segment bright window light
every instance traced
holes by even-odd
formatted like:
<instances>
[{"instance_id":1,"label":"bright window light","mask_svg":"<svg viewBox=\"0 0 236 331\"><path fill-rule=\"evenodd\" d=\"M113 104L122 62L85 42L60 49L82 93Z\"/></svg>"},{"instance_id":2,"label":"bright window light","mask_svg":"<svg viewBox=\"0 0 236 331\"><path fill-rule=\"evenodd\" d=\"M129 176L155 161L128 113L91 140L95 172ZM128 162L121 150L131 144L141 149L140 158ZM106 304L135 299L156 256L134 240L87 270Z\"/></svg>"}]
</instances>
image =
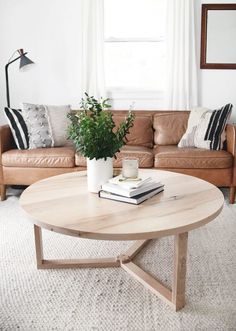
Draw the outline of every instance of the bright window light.
<instances>
[{"instance_id":1,"label":"bright window light","mask_svg":"<svg viewBox=\"0 0 236 331\"><path fill-rule=\"evenodd\" d=\"M105 65L106 85L108 90L135 91L141 90L152 91L164 90L166 68L165 67L166 56L165 50L166 0L105 0Z\"/></svg>"}]
</instances>

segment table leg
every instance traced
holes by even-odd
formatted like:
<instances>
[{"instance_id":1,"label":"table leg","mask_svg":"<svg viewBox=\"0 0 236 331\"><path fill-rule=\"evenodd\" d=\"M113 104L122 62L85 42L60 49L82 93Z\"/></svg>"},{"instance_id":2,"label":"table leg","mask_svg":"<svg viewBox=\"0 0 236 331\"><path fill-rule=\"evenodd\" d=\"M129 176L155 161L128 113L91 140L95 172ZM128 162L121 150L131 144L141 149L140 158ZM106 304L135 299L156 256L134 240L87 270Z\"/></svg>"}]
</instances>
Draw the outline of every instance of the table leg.
<instances>
[{"instance_id":1,"label":"table leg","mask_svg":"<svg viewBox=\"0 0 236 331\"><path fill-rule=\"evenodd\" d=\"M72 259L54 260L44 260L43 257L42 230L39 226L34 225L35 244L37 267L38 269L59 268L102 267L100 268L109 267L118 267L120 266L136 279L163 299L177 311L185 306L185 290L186 268L187 249L188 233L186 232L174 236L174 268L172 286L172 291L156 279L136 265L132 260L150 240L140 240L134 243L124 254L120 254L118 257L89 259L78 259L70 260Z\"/></svg>"},{"instance_id":2,"label":"table leg","mask_svg":"<svg viewBox=\"0 0 236 331\"><path fill-rule=\"evenodd\" d=\"M176 309L176 311L179 310L185 306L185 290L186 270L187 248L188 236L188 232L185 232L174 236L174 271L173 275L172 294L172 301Z\"/></svg>"},{"instance_id":3,"label":"table leg","mask_svg":"<svg viewBox=\"0 0 236 331\"><path fill-rule=\"evenodd\" d=\"M43 263L43 251L42 234L42 230L39 226L35 225L34 226L34 232L35 242L36 256L37 268L40 269L42 267Z\"/></svg>"},{"instance_id":4,"label":"table leg","mask_svg":"<svg viewBox=\"0 0 236 331\"><path fill-rule=\"evenodd\" d=\"M87 267L92 268L92 267L96 268L115 267L120 267L120 261L118 257L99 258L77 259L64 259L52 260L44 259L43 255L42 228L34 224L34 229L35 245L36 255L37 269L68 268L82 268Z\"/></svg>"},{"instance_id":5,"label":"table leg","mask_svg":"<svg viewBox=\"0 0 236 331\"><path fill-rule=\"evenodd\" d=\"M129 260L132 260L143 248L145 246L151 241L149 240L137 240L139 241L135 241L132 245L124 254Z\"/></svg>"}]
</instances>

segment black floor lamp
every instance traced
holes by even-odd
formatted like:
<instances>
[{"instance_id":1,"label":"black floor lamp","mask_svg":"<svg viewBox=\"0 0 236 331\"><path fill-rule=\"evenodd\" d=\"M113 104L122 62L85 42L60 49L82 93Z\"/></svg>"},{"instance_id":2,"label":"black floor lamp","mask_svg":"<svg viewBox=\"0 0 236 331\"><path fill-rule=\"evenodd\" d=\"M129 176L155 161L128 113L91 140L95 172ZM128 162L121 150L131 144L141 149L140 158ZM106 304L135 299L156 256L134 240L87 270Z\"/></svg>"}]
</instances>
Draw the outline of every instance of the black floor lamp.
<instances>
[{"instance_id":1,"label":"black floor lamp","mask_svg":"<svg viewBox=\"0 0 236 331\"><path fill-rule=\"evenodd\" d=\"M8 107L10 107L10 102L9 87L8 70L9 65L18 60L19 58L20 60L20 65L19 67L20 69L25 66L29 64L33 64L35 62L31 61L26 55L28 53L23 51L25 50L21 49L17 49L19 50L15 51L11 57L8 62L5 66L5 70L6 86L7 108ZM19 56L12 60L13 57L18 51L19 55Z\"/></svg>"}]
</instances>

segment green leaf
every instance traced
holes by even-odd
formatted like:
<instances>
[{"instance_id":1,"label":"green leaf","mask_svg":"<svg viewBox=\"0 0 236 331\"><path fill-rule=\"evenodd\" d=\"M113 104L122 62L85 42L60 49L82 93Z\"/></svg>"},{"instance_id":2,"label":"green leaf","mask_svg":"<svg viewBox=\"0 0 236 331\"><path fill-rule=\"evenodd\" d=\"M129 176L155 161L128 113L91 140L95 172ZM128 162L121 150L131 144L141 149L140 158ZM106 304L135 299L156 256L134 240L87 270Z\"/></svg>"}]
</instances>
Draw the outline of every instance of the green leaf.
<instances>
[{"instance_id":1,"label":"green leaf","mask_svg":"<svg viewBox=\"0 0 236 331\"><path fill-rule=\"evenodd\" d=\"M77 151L86 157L93 159L93 158L98 159L110 157L116 157L115 154L120 151L121 147L126 144L127 140L126 136L129 132L129 130L133 125L135 115L130 111L125 119L115 131L115 124L113 120L113 115L108 109L112 106L108 103L110 99L102 99L99 101L92 96L91 97L85 92L85 98L82 98L81 105L82 110L77 113L72 113L68 115L70 122L68 129L68 138L73 140Z\"/></svg>"}]
</instances>

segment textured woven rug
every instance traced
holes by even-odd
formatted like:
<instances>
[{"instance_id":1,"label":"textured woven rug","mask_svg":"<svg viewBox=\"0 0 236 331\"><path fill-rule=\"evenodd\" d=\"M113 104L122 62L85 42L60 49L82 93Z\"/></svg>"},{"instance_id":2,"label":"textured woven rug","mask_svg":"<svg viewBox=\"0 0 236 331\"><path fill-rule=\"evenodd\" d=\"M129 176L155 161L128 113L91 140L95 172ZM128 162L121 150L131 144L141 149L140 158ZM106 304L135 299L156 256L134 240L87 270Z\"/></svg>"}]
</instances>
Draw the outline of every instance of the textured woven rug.
<instances>
[{"instance_id":1,"label":"textured woven rug","mask_svg":"<svg viewBox=\"0 0 236 331\"><path fill-rule=\"evenodd\" d=\"M118 330L145 331L160 330L173 331L178 330L189 331L193 330L216 331L236 330L236 205L232 206L225 205L222 213L217 219L206 226L190 232L187 267L186 307L177 313L132 278L120 268L100 269L36 270L33 232L33 226L23 215L19 206L19 200L17 196L11 196L5 201L0 204L0 330L22 330L27 331L38 330L76 330L80 331L95 330L114 331ZM45 254L48 258L67 258L109 256L118 254L129 246L132 242L117 242L95 241L65 236L43 230ZM166 284L170 285L172 265L173 245L173 237L167 237L151 242L138 256L135 261L152 274L156 276Z\"/></svg>"}]
</instances>

